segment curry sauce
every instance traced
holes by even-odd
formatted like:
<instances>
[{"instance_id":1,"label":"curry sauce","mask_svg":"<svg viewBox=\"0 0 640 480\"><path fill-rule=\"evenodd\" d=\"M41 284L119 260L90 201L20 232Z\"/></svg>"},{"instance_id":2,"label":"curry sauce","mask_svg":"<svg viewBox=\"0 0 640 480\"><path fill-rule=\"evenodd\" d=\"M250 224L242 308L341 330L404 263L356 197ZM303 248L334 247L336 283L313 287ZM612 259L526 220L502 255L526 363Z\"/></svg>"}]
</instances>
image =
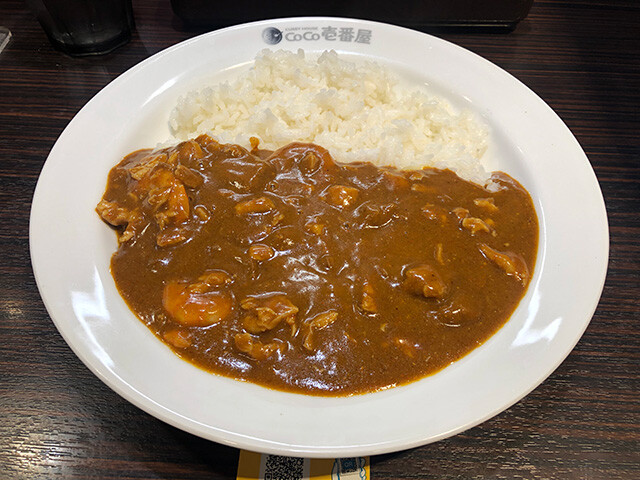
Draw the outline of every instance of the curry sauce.
<instances>
[{"instance_id":1,"label":"curry sauce","mask_svg":"<svg viewBox=\"0 0 640 480\"><path fill-rule=\"evenodd\" d=\"M462 180L449 170L425 169L412 171L377 167L368 163L339 164L319 145L294 143L272 152L220 144L206 135L167 149L135 151L111 170L105 194L96 211L118 232L119 246L111 261L111 271L121 295L139 318L182 358L208 371L282 390L319 395L343 395L369 392L407 383L439 371L483 343L505 323L526 291L536 261L538 222L530 195L512 177L495 172L486 187Z\"/></svg>"}]
</instances>

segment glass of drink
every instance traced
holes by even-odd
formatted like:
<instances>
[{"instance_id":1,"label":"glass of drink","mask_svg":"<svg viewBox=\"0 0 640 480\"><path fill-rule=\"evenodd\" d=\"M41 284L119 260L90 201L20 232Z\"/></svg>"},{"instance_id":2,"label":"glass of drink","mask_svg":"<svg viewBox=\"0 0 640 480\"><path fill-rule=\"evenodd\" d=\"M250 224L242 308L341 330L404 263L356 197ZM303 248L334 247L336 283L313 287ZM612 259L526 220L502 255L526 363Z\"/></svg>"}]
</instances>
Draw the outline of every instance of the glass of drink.
<instances>
[{"instance_id":1,"label":"glass of drink","mask_svg":"<svg viewBox=\"0 0 640 480\"><path fill-rule=\"evenodd\" d=\"M27 0L28 5L37 18L54 47L72 56L96 55L108 53L129 41L134 25L131 0Z\"/></svg>"}]
</instances>

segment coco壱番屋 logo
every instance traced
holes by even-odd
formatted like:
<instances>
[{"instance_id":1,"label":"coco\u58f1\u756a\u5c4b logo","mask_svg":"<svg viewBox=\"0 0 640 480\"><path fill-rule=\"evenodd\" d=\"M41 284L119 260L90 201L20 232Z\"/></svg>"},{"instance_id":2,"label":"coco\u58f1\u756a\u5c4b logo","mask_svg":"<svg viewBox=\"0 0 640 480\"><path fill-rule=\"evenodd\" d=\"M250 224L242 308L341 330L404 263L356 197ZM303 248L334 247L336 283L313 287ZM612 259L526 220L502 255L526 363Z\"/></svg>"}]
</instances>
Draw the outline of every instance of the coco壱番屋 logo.
<instances>
[{"instance_id":1,"label":"coco\u58f1\u756a\u5c4b logo","mask_svg":"<svg viewBox=\"0 0 640 480\"><path fill-rule=\"evenodd\" d=\"M264 42L269 45L275 45L283 41L286 43L291 42L312 42L323 41L341 43L348 43L371 44L372 40L372 30L352 27L347 27L327 25L325 26L297 26L287 27L282 30L275 27L268 27L263 30L261 35Z\"/></svg>"}]
</instances>

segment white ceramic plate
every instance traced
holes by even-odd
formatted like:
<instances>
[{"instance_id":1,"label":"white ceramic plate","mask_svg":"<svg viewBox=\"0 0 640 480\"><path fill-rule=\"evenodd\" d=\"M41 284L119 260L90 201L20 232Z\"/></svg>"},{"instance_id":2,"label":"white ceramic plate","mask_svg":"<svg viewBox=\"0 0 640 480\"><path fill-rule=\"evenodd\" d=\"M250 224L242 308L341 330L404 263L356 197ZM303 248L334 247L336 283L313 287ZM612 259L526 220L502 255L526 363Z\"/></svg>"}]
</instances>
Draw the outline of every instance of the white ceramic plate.
<instances>
[{"instance_id":1,"label":"white ceramic plate","mask_svg":"<svg viewBox=\"0 0 640 480\"><path fill-rule=\"evenodd\" d=\"M152 56L110 83L79 112L59 138L44 165L33 199L30 230L31 255L37 283L51 318L73 351L101 380L126 399L161 420L199 436L236 447L271 453L315 457L342 457L395 451L436 441L472 427L506 409L541 383L568 355L586 328L601 295L608 257L608 230L603 198L587 158L566 126L539 97L503 70L464 49L422 33L378 23L336 18L291 18L237 26L194 38ZM133 316L119 296L109 271L109 260L116 247L116 238L93 211L103 192L108 171L129 151L154 145L170 136L166 119L178 96L210 79L227 78L248 67L259 50L271 46L264 40L279 41L274 48L321 50L334 49L342 54L376 60L413 80L426 83L455 104L478 112L491 126L497 167L517 178L532 194L541 224L537 267L527 294L508 323L485 344L440 373L404 387L350 398L323 398L284 393L206 373L179 359ZM328 26L358 36L332 40L321 36Z\"/></svg>"}]
</instances>

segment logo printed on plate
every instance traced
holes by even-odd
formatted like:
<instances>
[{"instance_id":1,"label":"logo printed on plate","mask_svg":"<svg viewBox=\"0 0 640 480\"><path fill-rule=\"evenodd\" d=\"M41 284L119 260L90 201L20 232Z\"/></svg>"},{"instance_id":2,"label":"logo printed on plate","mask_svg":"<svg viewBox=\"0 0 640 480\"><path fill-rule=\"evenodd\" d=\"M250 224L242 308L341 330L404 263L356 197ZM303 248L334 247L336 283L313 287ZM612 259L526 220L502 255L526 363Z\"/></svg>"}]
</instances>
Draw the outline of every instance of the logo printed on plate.
<instances>
[{"instance_id":1,"label":"logo printed on plate","mask_svg":"<svg viewBox=\"0 0 640 480\"><path fill-rule=\"evenodd\" d=\"M273 27L267 27L262 32L262 38L264 42L270 45L274 45L279 43L283 40L287 42L310 42L322 40L339 42L371 44L372 36L372 30L368 29L358 29L351 27L345 27L325 26L323 27L290 27L283 30Z\"/></svg>"}]
</instances>

